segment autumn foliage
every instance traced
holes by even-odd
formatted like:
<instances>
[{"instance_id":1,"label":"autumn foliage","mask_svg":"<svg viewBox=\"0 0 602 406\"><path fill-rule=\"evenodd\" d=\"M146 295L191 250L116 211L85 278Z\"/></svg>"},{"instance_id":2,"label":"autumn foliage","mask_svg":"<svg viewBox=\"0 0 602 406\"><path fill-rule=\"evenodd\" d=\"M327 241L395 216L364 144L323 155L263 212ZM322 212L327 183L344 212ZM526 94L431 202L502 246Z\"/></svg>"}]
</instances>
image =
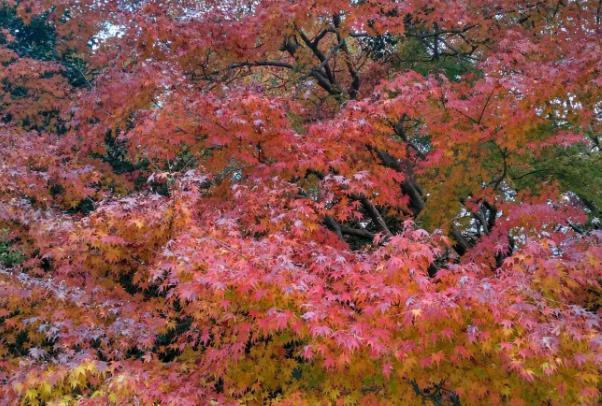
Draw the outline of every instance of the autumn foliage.
<instances>
[{"instance_id":1,"label":"autumn foliage","mask_svg":"<svg viewBox=\"0 0 602 406\"><path fill-rule=\"evenodd\" d=\"M287 0L135 0L0 0L0 404L136 404L195 405L210 404L593 405L602 403L602 229L602 8L599 1Z\"/></svg>"}]
</instances>

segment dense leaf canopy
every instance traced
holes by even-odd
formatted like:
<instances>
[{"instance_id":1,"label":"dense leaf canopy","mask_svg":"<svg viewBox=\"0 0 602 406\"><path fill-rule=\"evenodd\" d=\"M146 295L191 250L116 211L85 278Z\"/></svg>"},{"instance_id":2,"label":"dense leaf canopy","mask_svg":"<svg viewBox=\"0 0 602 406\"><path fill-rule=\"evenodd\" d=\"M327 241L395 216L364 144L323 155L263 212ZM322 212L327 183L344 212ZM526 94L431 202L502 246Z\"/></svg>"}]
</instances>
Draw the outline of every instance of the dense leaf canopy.
<instances>
[{"instance_id":1,"label":"dense leaf canopy","mask_svg":"<svg viewBox=\"0 0 602 406\"><path fill-rule=\"evenodd\" d=\"M601 284L602 280L602 3L597 0L298 0L0 0L0 404L273 404L593 405L602 402Z\"/></svg>"}]
</instances>

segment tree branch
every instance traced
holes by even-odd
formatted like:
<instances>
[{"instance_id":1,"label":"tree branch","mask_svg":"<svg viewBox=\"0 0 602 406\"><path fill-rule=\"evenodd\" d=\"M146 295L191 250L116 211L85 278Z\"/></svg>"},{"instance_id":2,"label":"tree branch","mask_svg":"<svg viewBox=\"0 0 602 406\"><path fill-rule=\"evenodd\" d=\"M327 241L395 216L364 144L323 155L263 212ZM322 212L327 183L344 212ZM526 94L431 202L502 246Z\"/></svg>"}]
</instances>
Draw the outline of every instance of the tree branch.
<instances>
[{"instance_id":1,"label":"tree branch","mask_svg":"<svg viewBox=\"0 0 602 406\"><path fill-rule=\"evenodd\" d=\"M455 249L458 253L461 256L465 254L471 247L472 246L470 243L455 226L453 226L450 232L451 236L453 237L456 242Z\"/></svg>"},{"instance_id":2,"label":"tree branch","mask_svg":"<svg viewBox=\"0 0 602 406\"><path fill-rule=\"evenodd\" d=\"M339 238L339 239L343 240L343 237L341 227L337 221L332 217L330 216L326 216L324 220L329 229L330 229L336 233Z\"/></svg>"},{"instance_id":3,"label":"tree branch","mask_svg":"<svg viewBox=\"0 0 602 406\"><path fill-rule=\"evenodd\" d=\"M242 62L229 65L226 69L230 70L242 67L249 67L266 66L286 68L292 70L296 67L288 63L280 61L245 61L247 62Z\"/></svg>"},{"instance_id":4,"label":"tree branch","mask_svg":"<svg viewBox=\"0 0 602 406\"><path fill-rule=\"evenodd\" d=\"M372 240L375 236L374 234L367 230L363 229L354 228L343 225L341 225L341 230L343 234L352 235Z\"/></svg>"},{"instance_id":5,"label":"tree branch","mask_svg":"<svg viewBox=\"0 0 602 406\"><path fill-rule=\"evenodd\" d=\"M406 174L406 177L400 186L403 193L409 196L410 200L410 208L414 216L417 216L426 206L423 194L421 189L418 185L414 178L410 168L404 168L398 160L385 151L380 150L367 144L367 148L375 153L381 161L383 165L402 173Z\"/></svg>"},{"instance_id":6,"label":"tree branch","mask_svg":"<svg viewBox=\"0 0 602 406\"><path fill-rule=\"evenodd\" d=\"M368 213L381 230L387 237L391 237L393 235L386 224L386 223L380 212L377 208L369 199L362 195L354 195L350 196L356 200L360 201Z\"/></svg>"},{"instance_id":7,"label":"tree branch","mask_svg":"<svg viewBox=\"0 0 602 406\"><path fill-rule=\"evenodd\" d=\"M322 52L319 48L317 43L313 43L301 29L298 29L299 35L300 33L301 38L306 45L318 59L322 63L327 62L326 56ZM324 67L324 71L326 76L331 84L335 84L336 82L334 75L327 63L325 63Z\"/></svg>"},{"instance_id":8,"label":"tree branch","mask_svg":"<svg viewBox=\"0 0 602 406\"><path fill-rule=\"evenodd\" d=\"M335 29L335 33L337 38L338 44L345 54L345 62L349 73L352 79L348 92L351 99L356 99L358 95L361 82L357 71L352 64L350 59L351 57L345 39L343 39L339 31L340 21L340 15L336 13L333 17L333 21Z\"/></svg>"}]
</instances>

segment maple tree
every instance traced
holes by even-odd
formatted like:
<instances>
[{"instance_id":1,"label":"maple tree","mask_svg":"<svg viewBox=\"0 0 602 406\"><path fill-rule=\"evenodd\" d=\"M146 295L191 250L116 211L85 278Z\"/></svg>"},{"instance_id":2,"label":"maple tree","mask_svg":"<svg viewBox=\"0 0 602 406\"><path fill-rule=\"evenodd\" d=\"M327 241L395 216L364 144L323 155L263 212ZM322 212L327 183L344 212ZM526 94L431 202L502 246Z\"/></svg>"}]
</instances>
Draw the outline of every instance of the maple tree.
<instances>
[{"instance_id":1,"label":"maple tree","mask_svg":"<svg viewBox=\"0 0 602 406\"><path fill-rule=\"evenodd\" d=\"M413 0L199 1L0 0L0 399L7 404L266 404L600 404L601 394L602 166L602 8L599 1Z\"/></svg>"}]
</instances>

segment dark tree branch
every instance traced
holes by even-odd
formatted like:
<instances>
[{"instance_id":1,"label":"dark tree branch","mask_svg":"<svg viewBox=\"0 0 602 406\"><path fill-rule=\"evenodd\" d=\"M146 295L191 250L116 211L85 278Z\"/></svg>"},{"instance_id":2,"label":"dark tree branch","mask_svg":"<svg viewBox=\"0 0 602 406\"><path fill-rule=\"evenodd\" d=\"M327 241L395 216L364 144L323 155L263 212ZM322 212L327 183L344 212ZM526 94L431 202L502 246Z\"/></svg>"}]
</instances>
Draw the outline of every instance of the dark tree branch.
<instances>
[{"instance_id":1,"label":"dark tree branch","mask_svg":"<svg viewBox=\"0 0 602 406\"><path fill-rule=\"evenodd\" d=\"M337 221L332 217L330 216L326 216L324 220L329 229L330 229L336 233L339 238L339 239L343 240L343 236L341 227Z\"/></svg>"},{"instance_id":2,"label":"dark tree branch","mask_svg":"<svg viewBox=\"0 0 602 406\"><path fill-rule=\"evenodd\" d=\"M352 198L361 202L364 208L383 233L388 237L390 237L393 235L386 224L386 223L380 212L377 208L369 199L362 195L351 195Z\"/></svg>"},{"instance_id":3,"label":"dark tree branch","mask_svg":"<svg viewBox=\"0 0 602 406\"><path fill-rule=\"evenodd\" d=\"M464 255L472 246L472 245L462 234L454 225L450 232L451 236L453 237L456 242L454 248L460 256Z\"/></svg>"},{"instance_id":4,"label":"dark tree branch","mask_svg":"<svg viewBox=\"0 0 602 406\"><path fill-rule=\"evenodd\" d=\"M333 86L336 82L335 77L328 64L326 57L323 53L319 48L317 43L312 42L303 31L304 30L299 29L298 31L303 41L306 45L318 59L322 63L324 63L323 69L328 80Z\"/></svg>"},{"instance_id":5,"label":"dark tree branch","mask_svg":"<svg viewBox=\"0 0 602 406\"><path fill-rule=\"evenodd\" d=\"M340 90L333 86L331 82L327 79L321 71L314 69L312 69L309 74L310 76L315 78L319 86L323 88L327 92L331 95L337 97L340 95Z\"/></svg>"},{"instance_id":6,"label":"dark tree branch","mask_svg":"<svg viewBox=\"0 0 602 406\"><path fill-rule=\"evenodd\" d=\"M483 210L483 206L481 205L477 211L472 213L473 217L481 224L485 235L490 233L489 224L488 220L486 219L486 215Z\"/></svg>"},{"instance_id":7,"label":"dark tree branch","mask_svg":"<svg viewBox=\"0 0 602 406\"><path fill-rule=\"evenodd\" d=\"M375 236L375 234L370 232L370 231L363 229L353 228L345 225L341 225L341 230L343 234L356 236L372 240Z\"/></svg>"},{"instance_id":8,"label":"dark tree branch","mask_svg":"<svg viewBox=\"0 0 602 406\"><path fill-rule=\"evenodd\" d=\"M518 176L512 176L510 177L514 180L519 180L525 177L539 173L545 172L549 170L546 169L539 169L531 171L525 173Z\"/></svg>"},{"instance_id":9,"label":"dark tree branch","mask_svg":"<svg viewBox=\"0 0 602 406\"><path fill-rule=\"evenodd\" d=\"M330 27L324 29L314 37L314 38L311 42L317 46L318 43L329 33L334 33L335 31L331 28Z\"/></svg>"},{"instance_id":10,"label":"dark tree branch","mask_svg":"<svg viewBox=\"0 0 602 406\"><path fill-rule=\"evenodd\" d=\"M482 202L482 206L485 207L489 214L488 213L487 225L489 230L492 230L495 225L497 217L497 208L486 200Z\"/></svg>"},{"instance_id":11,"label":"dark tree branch","mask_svg":"<svg viewBox=\"0 0 602 406\"><path fill-rule=\"evenodd\" d=\"M349 73L352 79L348 92L351 99L356 99L358 95L361 82L357 71L351 62L351 56L345 41L342 37L339 31L340 21L340 15L336 13L333 17L333 22L338 43L340 47L345 54L345 62Z\"/></svg>"},{"instance_id":12,"label":"dark tree branch","mask_svg":"<svg viewBox=\"0 0 602 406\"><path fill-rule=\"evenodd\" d=\"M493 189L496 190L498 189L502 182L506 177L508 172L507 158L507 154L503 151L502 157L503 161L503 165L501 174L493 181Z\"/></svg>"},{"instance_id":13,"label":"dark tree branch","mask_svg":"<svg viewBox=\"0 0 602 406\"><path fill-rule=\"evenodd\" d=\"M247 62L242 62L229 65L227 68L227 70L237 69L243 67L257 67L261 66L268 67L277 67L289 69L293 70L295 67L289 63L280 61L245 61Z\"/></svg>"},{"instance_id":14,"label":"dark tree branch","mask_svg":"<svg viewBox=\"0 0 602 406\"><path fill-rule=\"evenodd\" d=\"M350 235L367 239L372 240L375 236L375 234L369 231L364 229L354 228L343 224L339 224L332 216L326 216L325 221L327 227L336 233L340 240L345 241L343 235Z\"/></svg>"},{"instance_id":15,"label":"dark tree branch","mask_svg":"<svg viewBox=\"0 0 602 406\"><path fill-rule=\"evenodd\" d=\"M492 91L488 96L482 109L479 115L479 117L477 121L477 124L480 124L484 116L485 111L489 104L494 93L494 91Z\"/></svg>"},{"instance_id":16,"label":"dark tree branch","mask_svg":"<svg viewBox=\"0 0 602 406\"><path fill-rule=\"evenodd\" d=\"M396 135L400 137L404 142L414 150L420 159L424 160L426 157L414 143L410 141L407 136L405 128L403 125L407 118L405 113L399 120L392 125L394 131Z\"/></svg>"},{"instance_id":17,"label":"dark tree branch","mask_svg":"<svg viewBox=\"0 0 602 406\"><path fill-rule=\"evenodd\" d=\"M366 146L369 150L375 152L383 165L402 173L406 175L405 179L401 184L401 189L403 193L409 196L410 200L410 208L414 216L417 216L426 206L423 193L414 178L411 169L408 165L404 168L398 160L385 151L377 149L371 146Z\"/></svg>"}]
</instances>

